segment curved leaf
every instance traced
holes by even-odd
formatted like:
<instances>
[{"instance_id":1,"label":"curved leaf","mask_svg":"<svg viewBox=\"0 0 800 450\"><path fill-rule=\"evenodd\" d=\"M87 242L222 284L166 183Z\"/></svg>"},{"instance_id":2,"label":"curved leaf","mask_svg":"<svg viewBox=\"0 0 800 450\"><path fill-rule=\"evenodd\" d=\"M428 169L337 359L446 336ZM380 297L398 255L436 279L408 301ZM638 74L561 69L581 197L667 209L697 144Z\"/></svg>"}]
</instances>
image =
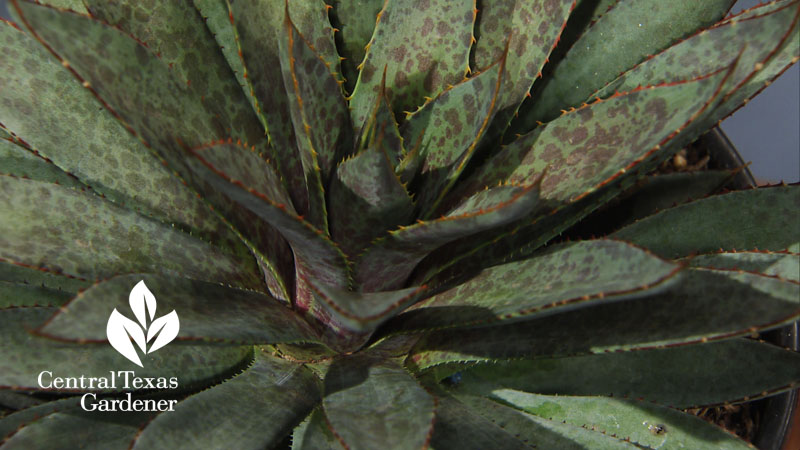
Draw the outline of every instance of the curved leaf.
<instances>
[{"instance_id":1,"label":"curved leaf","mask_svg":"<svg viewBox=\"0 0 800 450\"><path fill-rule=\"evenodd\" d=\"M408 227L400 227L374 243L360 257L356 265L355 277L362 290L368 292L391 289L402 285L418 262L438 247L456 239L506 224L526 215L532 211L539 201L539 185L535 184L528 187L508 185L485 190L469 198L441 218L425 222L421 221Z\"/></svg>"},{"instance_id":2,"label":"curved leaf","mask_svg":"<svg viewBox=\"0 0 800 450\"><path fill-rule=\"evenodd\" d=\"M82 341L102 341L106 338L104 325L111 310L116 307L122 310L120 301L138 280L144 280L158 295L159 308L163 311L175 311L180 319L179 340L200 340L243 343L269 343L314 341L316 334L310 326L283 304L265 294L182 278L150 274L135 274L115 277L95 285L80 294L57 312L38 332L61 340ZM151 330L159 324L154 322L149 325Z\"/></svg>"},{"instance_id":3,"label":"curved leaf","mask_svg":"<svg viewBox=\"0 0 800 450\"><path fill-rule=\"evenodd\" d=\"M193 395L177 403L173 412L159 415L147 425L135 439L131 449L167 448L180 449L217 448L230 446L233 441L239 449L258 449L275 445L319 401L319 389L316 377L302 365L277 358L263 350L257 350L255 361L241 373L220 384Z\"/></svg>"}]
</instances>

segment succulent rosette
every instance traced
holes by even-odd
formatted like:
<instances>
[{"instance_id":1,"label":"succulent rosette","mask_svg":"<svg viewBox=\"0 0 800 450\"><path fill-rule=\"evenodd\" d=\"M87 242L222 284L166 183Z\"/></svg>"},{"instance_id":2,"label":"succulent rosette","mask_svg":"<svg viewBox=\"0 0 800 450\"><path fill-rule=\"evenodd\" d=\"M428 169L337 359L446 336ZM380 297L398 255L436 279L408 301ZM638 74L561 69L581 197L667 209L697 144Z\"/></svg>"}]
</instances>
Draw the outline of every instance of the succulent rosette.
<instances>
[{"instance_id":1,"label":"succulent rosette","mask_svg":"<svg viewBox=\"0 0 800 450\"><path fill-rule=\"evenodd\" d=\"M736 171L654 173L655 169L749 100L800 57L799 1L778 0L729 16L733 0L419 0L197 0L191 1L9 0L14 22L0 22L0 434L3 448L268 448L291 444L293 449L546 448L748 448L749 443L680 409L744 401L793 389L800 380L800 355L750 336L795 321L800 314L800 189L782 185L739 191L719 191ZM169 403L170 410L120 411L134 397L139 405ZM614 205L614 227L598 219Z\"/></svg>"}]
</instances>

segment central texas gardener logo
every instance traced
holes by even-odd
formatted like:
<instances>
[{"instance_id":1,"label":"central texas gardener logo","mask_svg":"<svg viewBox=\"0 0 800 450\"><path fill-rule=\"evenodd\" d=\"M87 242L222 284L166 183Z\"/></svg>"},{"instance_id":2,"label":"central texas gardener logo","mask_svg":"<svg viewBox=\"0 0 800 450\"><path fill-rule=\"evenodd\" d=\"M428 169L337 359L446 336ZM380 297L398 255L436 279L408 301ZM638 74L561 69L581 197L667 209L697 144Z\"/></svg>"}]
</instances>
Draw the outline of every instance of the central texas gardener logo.
<instances>
[{"instance_id":1,"label":"central texas gardener logo","mask_svg":"<svg viewBox=\"0 0 800 450\"><path fill-rule=\"evenodd\" d=\"M133 344L135 343L144 354L151 353L165 346L175 338L179 331L179 321L177 313L173 311L156 319L155 316L157 303L155 297L149 290L143 280L134 286L129 295L129 301L130 307L138 323L119 313L116 308L112 311L107 324L107 335L109 342L118 352L137 365L143 367L136 349ZM146 346L152 341L149 348Z\"/></svg>"}]
</instances>

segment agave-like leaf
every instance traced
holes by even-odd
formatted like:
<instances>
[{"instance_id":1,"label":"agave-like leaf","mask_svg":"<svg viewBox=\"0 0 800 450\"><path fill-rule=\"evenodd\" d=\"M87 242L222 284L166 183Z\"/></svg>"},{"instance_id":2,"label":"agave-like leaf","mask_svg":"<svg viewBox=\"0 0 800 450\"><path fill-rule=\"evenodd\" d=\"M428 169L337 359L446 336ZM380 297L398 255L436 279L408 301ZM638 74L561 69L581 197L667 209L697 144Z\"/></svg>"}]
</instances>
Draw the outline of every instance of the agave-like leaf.
<instances>
[{"instance_id":1,"label":"agave-like leaf","mask_svg":"<svg viewBox=\"0 0 800 450\"><path fill-rule=\"evenodd\" d=\"M487 379L501 387L543 394L581 396L603 395L647 400L667 406L684 408L718 404L734 400L744 401L795 387L800 366L800 355L790 350L746 339L727 341L682 347L551 359L522 360L478 366L464 372L462 382L468 384L475 377L480 383ZM703 361L704 370L692 370L697 361ZM763 370L753 371L750 364L757 364Z\"/></svg>"},{"instance_id":2,"label":"agave-like leaf","mask_svg":"<svg viewBox=\"0 0 800 450\"><path fill-rule=\"evenodd\" d=\"M529 213L538 202L538 184L522 187L510 185L500 186L477 193L439 219L418 223L392 231L386 236L378 240L359 257L355 271L356 282L367 292L391 289L403 283L419 261L436 248L456 239L511 222Z\"/></svg>"},{"instance_id":3,"label":"agave-like leaf","mask_svg":"<svg viewBox=\"0 0 800 450\"><path fill-rule=\"evenodd\" d=\"M208 280L235 282L244 287L257 288L261 285L253 259L232 254L187 234L117 206L99 197L53 184L4 176L0 180L0 185L6 194L0 201L4 214L0 217L1 243L0 258L32 267L47 267L51 270L89 279L105 278L121 272L166 270ZM59 216L45 215L44 204L73 213ZM82 250L91 247L96 251L90 254Z\"/></svg>"},{"instance_id":4,"label":"agave-like leaf","mask_svg":"<svg viewBox=\"0 0 800 450\"><path fill-rule=\"evenodd\" d=\"M28 143L39 155L49 159L54 165L92 187L94 191L116 202L169 223L200 232L217 241L225 239L230 246L235 246L234 241L208 207L157 161L135 137L130 135L116 119L98 106L91 92L65 75L64 67L56 60L33 38L5 22L0 22L0 37L11 51L0 63L3 74L0 87L10 101L0 112L0 121L19 138ZM24 55L26 64L15 64L14 55ZM75 185L74 181L64 183L60 177L52 180L67 185Z\"/></svg>"},{"instance_id":5,"label":"agave-like leaf","mask_svg":"<svg viewBox=\"0 0 800 450\"><path fill-rule=\"evenodd\" d=\"M412 111L424 103L425 97L433 97L444 90L448 84L454 84L462 80L468 68L468 58L473 38L472 33L476 13L474 1L465 0L432 0L428 2L410 4L396 0L387 0L380 12L363 61L359 67L359 76L351 98L353 123L362 124L380 92L381 80L380 74L386 67L386 87L395 114ZM424 47L417 43L418 39L423 39L427 42L435 42L436 46ZM424 78L415 74L427 74Z\"/></svg>"},{"instance_id":6,"label":"agave-like leaf","mask_svg":"<svg viewBox=\"0 0 800 450\"><path fill-rule=\"evenodd\" d=\"M586 396L582 397L543 395L477 384L472 386L465 386L465 391L486 396L497 402L545 419L581 427L630 441L639 445L656 447L667 442L687 448L701 448L711 442L718 449L744 449L751 448L742 441L719 428L709 427L703 420L660 405L636 400Z\"/></svg>"},{"instance_id":7,"label":"agave-like leaf","mask_svg":"<svg viewBox=\"0 0 800 450\"><path fill-rule=\"evenodd\" d=\"M551 357L635 350L702 342L746 335L796 320L800 314L800 286L795 282L754 274L704 269L686 271L679 283L667 291L653 296L628 301L608 302L570 312L512 324L466 330L462 329L445 330L431 333L418 342L411 354L409 363L421 370L444 364L463 362L471 363L498 359L528 357ZM718 306L723 303L729 305L723 312Z\"/></svg>"},{"instance_id":8,"label":"agave-like leaf","mask_svg":"<svg viewBox=\"0 0 800 450\"><path fill-rule=\"evenodd\" d=\"M420 161L418 209L425 220L438 209L439 204L469 162L497 109L497 97L500 91L507 53L503 53L498 61L486 70L445 91L409 117L403 130L403 138L409 142L419 142L420 151L415 155Z\"/></svg>"},{"instance_id":9,"label":"agave-like leaf","mask_svg":"<svg viewBox=\"0 0 800 450\"><path fill-rule=\"evenodd\" d=\"M130 444L130 448L137 449L161 448L192 449L200 447L223 448L235 440L236 444L244 448L259 448L275 445L319 400L319 387L315 376L301 364L289 362L271 355L268 351L257 349L254 362L242 372L225 382L190 396L176 404L174 411L157 416ZM217 414L207 414L209 408L213 408Z\"/></svg>"},{"instance_id":10,"label":"agave-like leaf","mask_svg":"<svg viewBox=\"0 0 800 450\"><path fill-rule=\"evenodd\" d=\"M740 252L719 252L697 255L688 259L688 263L695 267L705 267L715 269L740 271L774 277L789 281L800 282L800 254L793 252L744 251Z\"/></svg>"},{"instance_id":11,"label":"agave-like leaf","mask_svg":"<svg viewBox=\"0 0 800 450\"><path fill-rule=\"evenodd\" d=\"M149 274L135 274L120 276L101 282L80 294L57 312L37 333L63 340L80 341L101 341L105 339L105 324L109 312L138 280L145 280L150 288L159 293L159 308L164 311L175 310L181 319L179 339L231 343L250 343L265 344L288 342L314 341L315 332L309 325L282 303L262 293L247 291L189 279Z\"/></svg>"},{"instance_id":12,"label":"agave-like leaf","mask_svg":"<svg viewBox=\"0 0 800 450\"><path fill-rule=\"evenodd\" d=\"M800 230L794 225L797 217L797 207L800 202L800 186L776 186L715 196L666 210L630 225L613 234L614 238L629 241L645 247L663 256L672 258L686 256L695 253L706 253L721 250L762 250L781 251L800 240Z\"/></svg>"},{"instance_id":13,"label":"agave-like leaf","mask_svg":"<svg viewBox=\"0 0 800 450\"><path fill-rule=\"evenodd\" d=\"M109 372L135 366L109 345L65 344L31 334L31 330L40 326L56 312L57 308L16 308L0 310L0 331L4 345L4 356L0 364L0 387L11 388L42 389L37 383L37 378L44 370L55 374L81 373L88 377L108 377ZM207 383L211 379L222 377L239 368L252 359L251 347L188 345L172 345L146 356L144 366L136 369L137 377L177 377L181 388L186 389ZM101 391L112 391L110 387L100 387L96 385L90 390ZM122 385L118 382L115 390L122 390ZM68 392L80 389L59 389Z\"/></svg>"},{"instance_id":14,"label":"agave-like leaf","mask_svg":"<svg viewBox=\"0 0 800 450\"><path fill-rule=\"evenodd\" d=\"M378 136L374 147L370 147L350 159L343 161L338 167L330 188L330 224L332 237L339 243L347 255L354 256L358 254L373 240L387 231L410 222L414 212L414 204L406 189L394 172L393 164L381 144L382 136Z\"/></svg>"},{"instance_id":15,"label":"agave-like leaf","mask_svg":"<svg viewBox=\"0 0 800 450\"><path fill-rule=\"evenodd\" d=\"M546 122L558 116L560 111L580 105L596 90L646 58L698 29L710 26L723 17L733 4L735 0L718 0L699 2L681 0L667 4L656 0L646 0L635 2L621 2L606 13L577 40L540 89L531 109L524 117L528 130L538 121Z\"/></svg>"},{"instance_id":16,"label":"agave-like leaf","mask_svg":"<svg viewBox=\"0 0 800 450\"><path fill-rule=\"evenodd\" d=\"M324 388L323 409L333 430L347 448L358 449L370 449L380 447L389 441L398 449L412 449L423 448L427 443L436 407L434 398L399 364L390 360L375 360L367 354L336 360L326 374Z\"/></svg>"},{"instance_id":17,"label":"agave-like leaf","mask_svg":"<svg viewBox=\"0 0 800 450\"><path fill-rule=\"evenodd\" d=\"M67 412L55 412L44 416L35 421L25 425L3 441L3 447L10 449L38 448L59 449L73 448L81 446L110 449L125 449L140 430L155 414L138 412L105 412L102 420L97 419L97 413L78 410L71 410Z\"/></svg>"},{"instance_id":18,"label":"agave-like leaf","mask_svg":"<svg viewBox=\"0 0 800 450\"><path fill-rule=\"evenodd\" d=\"M82 189L88 187L59 168L49 160L30 150L9 140L0 140L0 164L3 168L3 175L11 175L17 177L50 182L72 188Z\"/></svg>"},{"instance_id":19,"label":"agave-like leaf","mask_svg":"<svg viewBox=\"0 0 800 450\"><path fill-rule=\"evenodd\" d=\"M364 59L367 45L372 36L379 13L384 6L385 0L369 0L358 2L343 0L329 0L325 2L331 6L330 15L332 24L338 28L338 35L341 41L338 51L342 58L342 71L345 78L348 92L352 92L358 76L358 67Z\"/></svg>"},{"instance_id":20,"label":"agave-like leaf","mask_svg":"<svg viewBox=\"0 0 800 450\"><path fill-rule=\"evenodd\" d=\"M596 240L556 246L532 259L488 268L469 280L415 305L398 317L393 324L396 329L403 331L451 326L476 325L502 321L518 320L550 313L556 313L586 306L586 302L593 304L652 294L667 285L680 271L680 267L632 246L613 241Z\"/></svg>"},{"instance_id":21,"label":"agave-like leaf","mask_svg":"<svg viewBox=\"0 0 800 450\"><path fill-rule=\"evenodd\" d=\"M295 428L292 434L292 450L312 450L323 449L344 450L344 448L327 424L326 419L322 410L318 408L313 411L302 423Z\"/></svg>"}]
</instances>

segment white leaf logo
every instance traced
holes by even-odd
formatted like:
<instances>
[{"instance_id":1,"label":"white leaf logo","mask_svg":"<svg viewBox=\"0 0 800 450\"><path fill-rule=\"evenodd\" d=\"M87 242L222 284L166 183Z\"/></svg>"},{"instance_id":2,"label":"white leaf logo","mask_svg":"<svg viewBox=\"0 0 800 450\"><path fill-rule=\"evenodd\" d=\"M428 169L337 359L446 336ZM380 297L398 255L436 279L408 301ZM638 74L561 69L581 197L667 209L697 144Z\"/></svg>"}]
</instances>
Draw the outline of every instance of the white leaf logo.
<instances>
[{"instance_id":1,"label":"white leaf logo","mask_svg":"<svg viewBox=\"0 0 800 450\"><path fill-rule=\"evenodd\" d=\"M129 319L114 309L109 318L107 325L107 336L110 344L121 354L134 363L143 368L141 361L134 345L134 342L144 354L151 353L165 346L177 337L180 325L178 315L174 310L170 313L156 319L155 315L157 303L155 297L149 290L142 279L130 292L129 301L130 307L139 323ZM148 350L146 345L155 338Z\"/></svg>"}]
</instances>

